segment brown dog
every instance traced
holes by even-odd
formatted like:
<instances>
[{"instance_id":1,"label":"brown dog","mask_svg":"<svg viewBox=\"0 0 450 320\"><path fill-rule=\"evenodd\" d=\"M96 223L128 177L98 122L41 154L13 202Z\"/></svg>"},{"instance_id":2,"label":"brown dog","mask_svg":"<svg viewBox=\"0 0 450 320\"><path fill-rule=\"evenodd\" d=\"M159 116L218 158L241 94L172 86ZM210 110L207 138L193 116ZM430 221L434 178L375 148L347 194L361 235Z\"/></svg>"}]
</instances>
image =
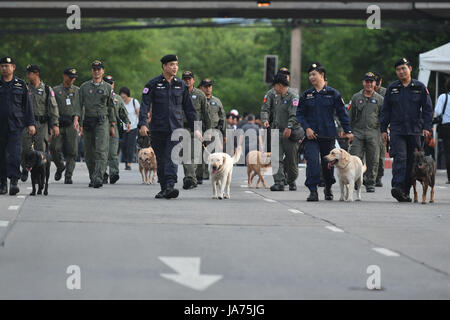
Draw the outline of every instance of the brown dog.
<instances>
[{"instance_id":1,"label":"brown dog","mask_svg":"<svg viewBox=\"0 0 450 320\"><path fill-rule=\"evenodd\" d=\"M414 162L412 172L412 183L414 191L414 202L417 203L418 201L418 196L416 186L416 181L420 181L422 185L423 190L422 197L422 204L426 204L426 196L427 190L430 185L431 188L430 203L434 203L434 192L436 169L436 164L431 156L425 156L424 151L419 151L416 149L414 153Z\"/></svg>"},{"instance_id":2,"label":"brown dog","mask_svg":"<svg viewBox=\"0 0 450 320\"><path fill-rule=\"evenodd\" d=\"M258 188L261 181L262 181L264 187L269 188L265 181L263 176L264 172L270 168L271 164L271 152L261 152L256 150L252 150L247 154L246 159L248 179L248 187L252 189L252 182L254 177L258 174L258 179L255 187Z\"/></svg>"},{"instance_id":3,"label":"brown dog","mask_svg":"<svg viewBox=\"0 0 450 320\"><path fill-rule=\"evenodd\" d=\"M141 173L142 177L143 184L150 184L156 182L157 172L157 166L156 157L154 151L151 147L141 149L138 153L139 169Z\"/></svg>"}]
</instances>

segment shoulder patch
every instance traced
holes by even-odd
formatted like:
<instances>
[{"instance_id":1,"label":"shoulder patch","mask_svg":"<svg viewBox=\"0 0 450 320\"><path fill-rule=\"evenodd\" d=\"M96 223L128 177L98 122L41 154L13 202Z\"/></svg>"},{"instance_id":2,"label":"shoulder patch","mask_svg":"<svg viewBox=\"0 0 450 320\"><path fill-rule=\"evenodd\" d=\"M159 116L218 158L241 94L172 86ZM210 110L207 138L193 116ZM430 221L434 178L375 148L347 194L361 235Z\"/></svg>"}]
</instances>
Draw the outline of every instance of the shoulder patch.
<instances>
[{"instance_id":1,"label":"shoulder patch","mask_svg":"<svg viewBox=\"0 0 450 320\"><path fill-rule=\"evenodd\" d=\"M147 94L149 92L149 88L147 87L146 86L143 90L143 94Z\"/></svg>"},{"instance_id":2,"label":"shoulder patch","mask_svg":"<svg viewBox=\"0 0 450 320\"><path fill-rule=\"evenodd\" d=\"M266 94L263 99L263 103L266 103L267 101L268 96Z\"/></svg>"},{"instance_id":3,"label":"shoulder patch","mask_svg":"<svg viewBox=\"0 0 450 320\"><path fill-rule=\"evenodd\" d=\"M298 107L299 103L299 100L296 98L295 97L292 101L292 103L294 107Z\"/></svg>"}]
</instances>

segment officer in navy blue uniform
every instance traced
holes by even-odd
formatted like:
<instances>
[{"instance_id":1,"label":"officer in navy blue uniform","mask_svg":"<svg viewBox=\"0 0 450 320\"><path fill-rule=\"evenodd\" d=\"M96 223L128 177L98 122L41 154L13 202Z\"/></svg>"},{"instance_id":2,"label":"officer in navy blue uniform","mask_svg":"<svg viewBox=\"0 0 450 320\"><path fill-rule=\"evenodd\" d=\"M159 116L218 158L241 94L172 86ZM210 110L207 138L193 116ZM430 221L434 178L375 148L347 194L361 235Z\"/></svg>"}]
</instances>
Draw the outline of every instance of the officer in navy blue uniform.
<instances>
[{"instance_id":1,"label":"officer in navy blue uniform","mask_svg":"<svg viewBox=\"0 0 450 320\"><path fill-rule=\"evenodd\" d=\"M195 138L201 139L201 134L199 130L194 131L194 123L198 118L195 110L187 87L183 81L176 76L178 69L178 59L176 55L166 55L161 60L163 72L161 75L149 81L143 90L139 123L139 128L141 136L147 136L149 132L147 121L147 115L150 109L151 111L150 134L152 146L155 152L157 161L157 174L161 190L154 198L164 198L168 199L178 197L179 191L173 187L177 181L177 165L172 161L171 156L172 150L179 141L171 141L171 135L173 131L179 128L183 128L183 111L186 116L190 128L194 134Z\"/></svg>"},{"instance_id":2,"label":"officer in navy blue uniform","mask_svg":"<svg viewBox=\"0 0 450 320\"><path fill-rule=\"evenodd\" d=\"M20 176L20 167L22 146L21 141L22 132L25 127L28 127L28 133L33 136L36 131L35 123L32 105L29 92L25 81L14 76L14 71L16 66L13 58L7 56L0 59L1 76L0 81L0 194L5 194L8 192L7 183L7 178L10 178L10 187L9 194L14 195L18 193L19 189L17 183Z\"/></svg>"},{"instance_id":3,"label":"officer in navy blue uniform","mask_svg":"<svg viewBox=\"0 0 450 320\"><path fill-rule=\"evenodd\" d=\"M333 200L333 195L331 191L331 187L335 182L333 167L329 167L327 162L323 157L327 155L335 146L335 139L337 136L334 114L336 113L347 138L352 142L353 138L350 126L350 120L345 107L344 102L337 90L325 84L326 69L319 63L314 63L308 68L309 79L313 87L303 92L300 98L299 105L297 109L297 118L300 123L306 132L305 151L305 157L307 161L306 176L306 180L305 184L311 192L306 201L318 201L317 187L320 182L320 164L321 162L325 184L325 200ZM319 158L320 153L321 161Z\"/></svg>"},{"instance_id":4,"label":"officer in navy blue uniform","mask_svg":"<svg viewBox=\"0 0 450 320\"><path fill-rule=\"evenodd\" d=\"M396 74L399 79L390 84L387 89L380 117L381 129L383 141L386 145L388 138L388 125L390 128L390 154L393 158L391 195L400 202L411 202L410 194L411 182L411 175L414 157L414 150L420 148L420 135L429 136L432 123L432 103L428 90L424 84L410 77L412 69L410 62L405 58L401 58L395 64Z\"/></svg>"}]
</instances>

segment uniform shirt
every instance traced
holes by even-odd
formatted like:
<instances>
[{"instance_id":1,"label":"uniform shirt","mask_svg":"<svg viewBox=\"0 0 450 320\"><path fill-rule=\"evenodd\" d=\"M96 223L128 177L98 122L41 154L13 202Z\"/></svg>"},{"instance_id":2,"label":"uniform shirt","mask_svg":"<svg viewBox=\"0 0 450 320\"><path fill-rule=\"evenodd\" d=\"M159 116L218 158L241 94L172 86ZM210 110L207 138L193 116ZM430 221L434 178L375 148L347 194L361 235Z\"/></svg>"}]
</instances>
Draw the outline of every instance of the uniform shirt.
<instances>
[{"instance_id":1,"label":"uniform shirt","mask_svg":"<svg viewBox=\"0 0 450 320\"><path fill-rule=\"evenodd\" d=\"M55 98L57 103L59 115L62 116L68 116L72 117L75 113L75 109L78 108L79 102L79 87L73 85L70 87L65 87L63 83L53 88L53 90L55 93Z\"/></svg>"},{"instance_id":2,"label":"uniform shirt","mask_svg":"<svg viewBox=\"0 0 450 320\"><path fill-rule=\"evenodd\" d=\"M10 131L21 130L25 127L35 125L35 122L32 103L25 81L19 78L13 77L12 81L6 83L1 76L0 79L0 122L4 125L7 121Z\"/></svg>"},{"instance_id":3,"label":"uniform shirt","mask_svg":"<svg viewBox=\"0 0 450 320\"><path fill-rule=\"evenodd\" d=\"M264 97L263 101L263 105L261 107L261 120L263 123L267 120L272 127L273 118L273 114L275 105L278 104L277 98L278 100L281 96L277 94L274 88L271 88L266 94ZM298 95L297 92L290 88L289 87L288 92Z\"/></svg>"},{"instance_id":4,"label":"uniform shirt","mask_svg":"<svg viewBox=\"0 0 450 320\"><path fill-rule=\"evenodd\" d=\"M83 83L80 87L79 93L79 97L80 103L75 109L75 115L79 117L83 114L84 117L93 117L104 116L108 117L110 122L115 122L116 120L114 111L113 92L111 85L104 81L103 80L99 83L94 83L92 79Z\"/></svg>"},{"instance_id":5,"label":"uniform shirt","mask_svg":"<svg viewBox=\"0 0 450 320\"><path fill-rule=\"evenodd\" d=\"M450 123L450 93L447 93L447 94L443 94L439 96L435 109L435 112L436 116L442 115L442 113L444 109L444 104L446 99L446 95L447 95L447 106L445 110L445 112L442 117L442 124L449 123Z\"/></svg>"},{"instance_id":6,"label":"uniform shirt","mask_svg":"<svg viewBox=\"0 0 450 320\"><path fill-rule=\"evenodd\" d=\"M198 120L197 114L194 108L188 89L183 81L176 77L169 83L162 74L148 82L144 88L142 95L141 110L139 120L139 126L147 126L147 115L150 110L152 111L152 116L150 124L150 131L167 132L172 132L179 128L183 128L183 111L187 118L190 129L194 130L194 121Z\"/></svg>"},{"instance_id":7,"label":"uniform shirt","mask_svg":"<svg viewBox=\"0 0 450 320\"><path fill-rule=\"evenodd\" d=\"M352 97L349 110L350 124L355 134L362 137L366 134L380 134L380 124L379 119L383 102L383 97L375 91L370 98L364 95L364 90L361 90Z\"/></svg>"},{"instance_id":8,"label":"uniform shirt","mask_svg":"<svg viewBox=\"0 0 450 320\"><path fill-rule=\"evenodd\" d=\"M334 119L334 115L336 114L345 133L351 133L350 120L346 110L344 102L337 90L329 86L325 86L319 92L313 87L303 92L300 98L299 106L297 109L297 119L305 130L308 128L312 129L317 135L324 137L337 137L336 127Z\"/></svg>"},{"instance_id":9,"label":"uniform shirt","mask_svg":"<svg viewBox=\"0 0 450 320\"><path fill-rule=\"evenodd\" d=\"M297 108L299 104L299 99L297 94L293 91L288 91L285 96L278 95L274 98L270 113L272 113L273 120L270 124L272 129L276 129L283 130L286 128L292 129L299 126L296 115Z\"/></svg>"},{"instance_id":10,"label":"uniform shirt","mask_svg":"<svg viewBox=\"0 0 450 320\"><path fill-rule=\"evenodd\" d=\"M385 97L386 92L386 88L384 87L380 87L378 91L375 91L383 97Z\"/></svg>"},{"instance_id":11,"label":"uniform shirt","mask_svg":"<svg viewBox=\"0 0 450 320\"><path fill-rule=\"evenodd\" d=\"M421 135L423 129L427 130L431 130L432 114L432 105L428 90L424 84L414 79L404 88L399 79L388 86L381 113L381 132L386 132L390 124L390 132L405 135Z\"/></svg>"},{"instance_id":12,"label":"uniform shirt","mask_svg":"<svg viewBox=\"0 0 450 320\"><path fill-rule=\"evenodd\" d=\"M210 107L205 95L200 89L194 87L190 95L194 107L196 111L198 117L198 121L202 121L202 130L207 131L211 126L211 118ZM183 113L184 124L186 128L188 125L187 119L185 114Z\"/></svg>"},{"instance_id":13,"label":"uniform shirt","mask_svg":"<svg viewBox=\"0 0 450 320\"><path fill-rule=\"evenodd\" d=\"M121 96L116 94L117 93L113 93L113 97L114 109L115 117L116 119L120 119L123 123L128 124L126 123L131 123L128 117L128 112L124 105L124 102ZM117 124L118 121L113 121Z\"/></svg>"},{"instance_id":14,"label":"uniform shirt","mask_svg":"<svg viewBox=\"0 0 450 320\"><path fill-rule=\"evenodd\" d=\"M30 84L29 88L33 105L33 109L35 117L47 117L48 119L49 126L52 127L59 124L59 115L57 103L55 98L55 94L52 88L48 86L48 97L46 91L44 82L41 81L37 88Z\"/></svg>"},{"instance_id":15,"label":"uniform shirt","mask_svg":"<svg viewBox=\"0 0 450 320\"><path fill-rule=\"evenodd\" d=\"M215 128L220 130L224 136L226 133L226 116L224 108L219 98L215 97L216 96L211 96L211 98L207 100L209 104L210 108L211 120L211 128Z\"/></svg>"}]
</instances>

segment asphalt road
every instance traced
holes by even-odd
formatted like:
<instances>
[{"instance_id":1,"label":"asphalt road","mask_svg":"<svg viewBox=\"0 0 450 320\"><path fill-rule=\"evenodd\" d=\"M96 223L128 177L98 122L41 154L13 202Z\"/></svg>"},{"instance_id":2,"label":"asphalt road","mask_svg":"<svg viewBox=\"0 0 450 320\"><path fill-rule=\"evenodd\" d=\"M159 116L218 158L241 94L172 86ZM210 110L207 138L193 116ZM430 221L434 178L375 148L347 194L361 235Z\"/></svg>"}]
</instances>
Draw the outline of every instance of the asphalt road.
<instances>
[{"instance_id":1,"label":"asphalt road","mask_svg":"<svg viewBox=\"0 0 450 320\"><path fill-rule=\"evenodd\" d=\"M0 285L0 299L278 299L450 299L450 186L445 184L445 172L438 172L435 204L396 203L390 195L390 169L383 179L385 186L372 194L362 193L363 202L323 201L323 190L319 189L320 203L305 202L308 193L303 184L306 169L301 168L298 180L298 191L273 192L247 188L245 167L235 167L230 200L213 200L210 180L193 190L182 190L178 199L158 200L153 197L160 190L158 185L143 185L136 166L130 171L121 171L121 177L117 185L107 185L100 189L87 188L88 176L85 164L77 164L73 186L53 181L54 165L48 196L29 196L30 182L20 185L21 191L18 196L0 196ZM379 276L381 290L367 289L367 278ZM367 273L368 266L377 266L375 274ZM335 184L333 190L337 200L340 187ZM269 186L273 181L270 175L267 179Z\"/></svg>"}]
</instances>

